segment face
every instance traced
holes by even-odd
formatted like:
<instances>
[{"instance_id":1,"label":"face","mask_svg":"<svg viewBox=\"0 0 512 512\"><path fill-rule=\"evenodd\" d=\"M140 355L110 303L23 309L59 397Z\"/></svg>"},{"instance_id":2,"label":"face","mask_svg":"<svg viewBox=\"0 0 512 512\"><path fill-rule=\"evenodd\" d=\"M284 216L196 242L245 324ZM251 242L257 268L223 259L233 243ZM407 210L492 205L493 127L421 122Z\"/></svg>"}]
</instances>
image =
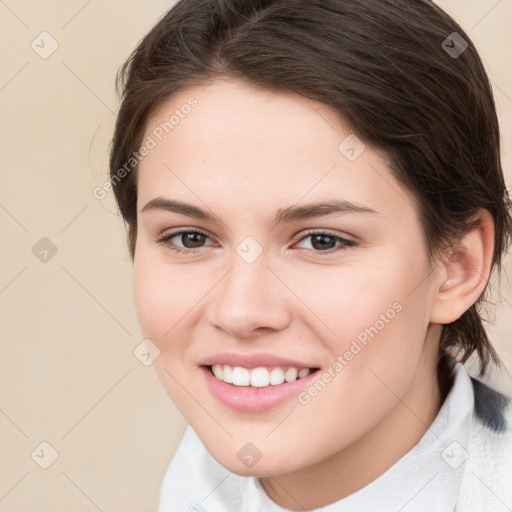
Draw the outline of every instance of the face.
<instances>
[{"instance_id":1,"label":"face","mask_svg":"<svg viewBox=\"0 0 512 512\"><path fill-rule=\"evenodd\" d=\"M156 143L140 163L138 179L138 228L133 274L135 305L143 333L161 352L153 364L168 394L211 453L225 468L242 475L286 474L321 463L349 448L373 431L397 409L398 399L408 394L427 355L436 351L425 349L433 291L415 200L391 175L384 154L355 137L329 107L294 94L259 90L238 82L217 80L206 87L192 87L171 98L149 121L146 135ZM162 131L162 125L174 114L174 126Z\"/></svg>"}]
</instances>

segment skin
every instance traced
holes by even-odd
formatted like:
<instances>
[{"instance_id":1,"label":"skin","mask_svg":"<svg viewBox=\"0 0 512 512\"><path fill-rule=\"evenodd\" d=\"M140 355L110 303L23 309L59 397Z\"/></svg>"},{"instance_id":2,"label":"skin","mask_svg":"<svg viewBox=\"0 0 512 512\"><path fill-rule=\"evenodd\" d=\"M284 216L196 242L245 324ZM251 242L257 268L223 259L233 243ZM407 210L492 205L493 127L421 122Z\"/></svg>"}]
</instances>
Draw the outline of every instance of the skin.
<instances>
[{"instance_id":1,"label":"skin","mask_svg":"<svg viewBox=\"0 0 512 512\"><path fill-rule=\"evenodd\" d=\"M281 506L297 510L323 506L343 498L370 483L418 443L434 419L442 403L435 371L441 324L455 320L476 301L487 281L492 253L493 225L489 213L481 211L482 224L463 239L457 249L430 266L424 247L417 207L412 195L389 172L386 155L369 145L355 161L349 161L337 146L352 132L327 106L293 93L263 91L233 80L217 80L206 87L191 87L170 98L149 120L145 137L193 95L199 104L141 161L138 178L138 228L133 273L135 305L143 334L159 347L161 354L153 363L166 391L212 455L231 472L260 477L269 498ZM257 413L237 412L220 403L206 388L198 364L205 356L226 351L242 353L266 352L305 361L325 372L363 330L372 325L397 302L402 310L305 406L294 398L271 410ZM344 199L372 209L377 213L345 212L273 226L273 214L288 207L327 199ZM209 236L191 254L177 254L158 240L180 227L204 231ZM156 196L182 201L214 213L220 220L211 222L160 209L141 211ZM358 243L354 247L342 247L330 238L324 254L311 236L304 238L306 230L327 231ZM253 263L247 263L235 250L248 235L254 238L264 251ZM263 455L250 469L237 458L237 452L250 440ZM180 235L171 239L177 247L193 250Z\"/></svg>"}]
</instances>

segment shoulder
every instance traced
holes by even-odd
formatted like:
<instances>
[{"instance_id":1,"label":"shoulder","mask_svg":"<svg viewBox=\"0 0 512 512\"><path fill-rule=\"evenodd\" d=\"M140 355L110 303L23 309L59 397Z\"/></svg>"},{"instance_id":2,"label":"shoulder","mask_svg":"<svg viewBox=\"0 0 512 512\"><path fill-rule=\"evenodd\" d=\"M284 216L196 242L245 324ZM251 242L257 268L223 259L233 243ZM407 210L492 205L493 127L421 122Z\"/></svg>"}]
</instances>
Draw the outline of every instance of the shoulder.
<instances>
[{"instance_id":1,"label":"shoulder","mask_svg":"<svg viewBox=\"0 0 512 512\"><path fill-rule=\"evenodd\" d=\"M510 510L512 503L512 399L475 378L471 377L474 394L474 402L473 425L456 511L493 511Z\"/></svg>"}]
</instances>

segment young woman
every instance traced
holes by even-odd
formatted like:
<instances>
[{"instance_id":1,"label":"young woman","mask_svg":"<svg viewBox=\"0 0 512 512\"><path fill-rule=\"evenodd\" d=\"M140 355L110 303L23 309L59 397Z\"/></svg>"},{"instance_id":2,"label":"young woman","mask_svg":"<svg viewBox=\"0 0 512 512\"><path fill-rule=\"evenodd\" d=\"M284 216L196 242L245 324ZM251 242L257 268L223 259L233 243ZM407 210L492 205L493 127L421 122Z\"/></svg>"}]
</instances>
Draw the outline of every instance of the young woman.
<instances>
[{"instance_id":1,"label":"young woman","mask_svg":"<svg viewBox=\"0 0 512 512\"><path fill-rule=\"evenodd\" d=\"M512 409L510 399L468 375L463 363L476 352L482 377L499 359L488 339L479 313L491 272L499 268L511 236L510 204L500 162L499 131L491 89L478 54L464 31L436 5L424 0L180 0L146 35L119 73L122 100L111 150L111 185L128 228L136 307L143 334L157 357L153 363L165 388L190 425L165 476L161 492L160 512L321 510L326 511L469 511L512 509Z\"/></svg>"}]
</instances>

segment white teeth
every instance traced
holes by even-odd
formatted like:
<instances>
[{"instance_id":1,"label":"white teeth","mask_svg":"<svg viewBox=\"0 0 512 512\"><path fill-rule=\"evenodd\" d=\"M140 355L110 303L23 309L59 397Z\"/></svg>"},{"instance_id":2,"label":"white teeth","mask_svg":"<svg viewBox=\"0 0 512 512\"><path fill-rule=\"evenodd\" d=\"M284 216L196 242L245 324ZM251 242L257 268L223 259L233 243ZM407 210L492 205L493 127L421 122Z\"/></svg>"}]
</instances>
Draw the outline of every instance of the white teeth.
<instances>
[{"instance_id":1,"label":"white teeth","mask_svg":"<svg viewBox=\"0 0 512 512\"><path fill-rule=\"evenodd\" d=\"M270 384L275 385L282 384L284 381L284 373L282 369L280 368L274 368L270 373Z\"/></svg>"},{"instance_id":2,"label":"white teeth","mask_svg":"<svg viewBox=\"0 0 512 512\"><path fill-rule=\"evenodd\" d=\"M234 367L232 375L233 384L237 386L249 386L250 380L250 375L249 371L245 368L239 367Z\"/></svg>"},{"instance_id":3,"label":"white teeth","mask_svg":"<svg viewBox=\"0 0 512 512\"><path fill-rule=\"evenodd\" d=\"M224 365L223 370L223 378L222 380L227 383L233 383L233 368L227 365Z\"/></svg>"},{"instance_id":4,"label":"white teeth","mask_svg":"<svg viewBox=\"0 0 512 512\"><path fill-rule=\"evenodd\" d=\"M251 371L250 376L250 382L252 386L257 387L265 387L269 385L270 380L270 376L268 370L263 367L259 367L261 368L256 368Z\"/></svg>"},{"instance_id":5,"label":"white teeth","mask_svg":"<svg viewBox=\"0 0 512 512\"><path fill-rule=\"evenodd\" d=\"M214 374L219 380L223 380L224 373L223 366L219 364L216 364L212 366L212 370Z\"/></svg>"},{"instance_id":6,"label":"white teeth","mask_svg":"<svg viewBox=\"0 0 512 512\"><path fill-rule=\"evenodd\" d=\"M284 377L287 382L291 382L296 380L298 375L298 370L295 368L290 368L285 372Z\"/></svg>"},{"instance_id":7,"label":"white teeth","mask_svg":"<svg viewBox=\"0 0 512 512\"><path fill-rule=\"evenodd\" d=\"M217 379L236 386L268 387L270 385L278 385L287 382L292 382L298 379L307 376L310 372L310 368L296 368L290 367L285 370L280 367L274 367L269 370L265 367L260 367L249 369L242 367L233 367L229 365L216 364L212 366L212 371Z\"/></svg>"}]
</instances>

